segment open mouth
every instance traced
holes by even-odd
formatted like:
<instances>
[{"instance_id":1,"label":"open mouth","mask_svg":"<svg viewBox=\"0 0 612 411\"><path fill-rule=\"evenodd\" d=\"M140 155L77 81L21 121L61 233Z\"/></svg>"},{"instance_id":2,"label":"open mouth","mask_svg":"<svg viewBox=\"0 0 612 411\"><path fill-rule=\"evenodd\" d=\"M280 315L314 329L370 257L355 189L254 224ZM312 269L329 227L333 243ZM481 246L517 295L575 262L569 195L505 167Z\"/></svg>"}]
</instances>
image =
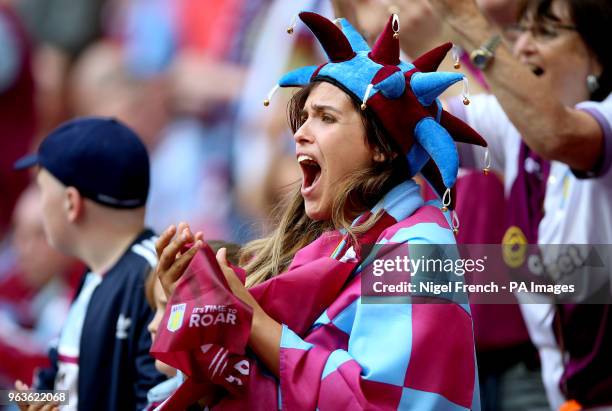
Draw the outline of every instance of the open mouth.
<instances>
[{"instance_id":1,"label":"open mouth","mask_svg":"<svg viewBox=\"0 0 612 411\"><path fill-rule=\"evenodd\" d=\"M320 177L321 173L321 168L317 161L313 157L303 154L298 156L298 162L302 170L303 180L302 189L307 190L314 186L318 181Z\"/></svg>"},{"instance_id":2,"label":"open mouth","mask_svg":"<svg viewBox=\"0 0 612 411\"><path fill-rule=\"evenodd\" d=\"M539 77L540 76L544 74L544 69L539 66L531 64L529 64L529 67L534 74Z\"/></svg>"}]
</instances>

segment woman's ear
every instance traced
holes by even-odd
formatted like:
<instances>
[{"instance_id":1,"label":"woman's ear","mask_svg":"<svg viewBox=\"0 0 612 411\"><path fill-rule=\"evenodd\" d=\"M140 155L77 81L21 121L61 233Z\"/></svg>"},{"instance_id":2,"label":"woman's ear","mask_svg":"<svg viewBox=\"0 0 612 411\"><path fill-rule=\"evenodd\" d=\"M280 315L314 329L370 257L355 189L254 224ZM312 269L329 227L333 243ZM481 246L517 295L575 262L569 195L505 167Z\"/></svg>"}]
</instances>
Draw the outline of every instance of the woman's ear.
<instances>
[{"instance_id":1,"label":"woman's ear","mask_svg":"<svg viewBox=\"0 0 612 411\"><path fill-rule=\"evenodd\" d=\"M386 156L377 145L374 149L373 161L381 163L386 161Z\"/></svg>"},{"instance_id":2,"label":"woman's ear","mask_svg":"<svg viewBox=\"0 0 612 411\"><path fill-rule=\"evenodd\" d=\"M388 161L390 156L390 159L394 160L397 156L398 154L395 152L388 153L384 153L380 148L381 147L375 146L374 149L373 161L376 162L382 163Z\"/></svg>"},{"instance_id":3,"label":"woman's ear","mask_svg":"<svg viewBox=\"0 0 612 411\"><path fill-rule=\"evenodd\" d=\"M83 198L77 189L73 187L67 187L65 191L65 197L64 206L67 218L69 222L73 223L77 221L81 216L83 212L84 200Z\"/></svg>"}]
</instances>

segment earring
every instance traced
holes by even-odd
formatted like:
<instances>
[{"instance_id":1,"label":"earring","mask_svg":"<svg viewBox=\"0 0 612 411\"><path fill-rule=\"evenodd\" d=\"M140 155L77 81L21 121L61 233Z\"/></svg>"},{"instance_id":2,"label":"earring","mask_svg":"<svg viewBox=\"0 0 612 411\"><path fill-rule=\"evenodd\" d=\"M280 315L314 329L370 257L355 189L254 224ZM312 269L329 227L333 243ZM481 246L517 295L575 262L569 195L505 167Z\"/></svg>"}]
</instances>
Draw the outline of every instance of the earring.
<instances>
[{"instance_id":1,"label":"earring","mask_svg":"<svg viewBox=\"0 0 612 411\"><path fill-rule=\"evenodd\" d=\"M597 76L593 74L589 74L586 78L587 88L590 93L594 93L599 87L599 82Z\"/></svg>"}]
</instances>

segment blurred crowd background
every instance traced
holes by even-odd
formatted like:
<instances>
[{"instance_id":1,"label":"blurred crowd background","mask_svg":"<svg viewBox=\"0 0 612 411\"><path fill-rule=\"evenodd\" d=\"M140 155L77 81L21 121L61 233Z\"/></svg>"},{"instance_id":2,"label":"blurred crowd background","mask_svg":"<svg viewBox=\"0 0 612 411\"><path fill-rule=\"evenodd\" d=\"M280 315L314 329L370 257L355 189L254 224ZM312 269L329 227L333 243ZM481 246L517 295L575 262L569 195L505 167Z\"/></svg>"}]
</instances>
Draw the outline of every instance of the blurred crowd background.
<instances>
[{"instance_id":1,"label":"blurred crowd background","mask_svg":"<svg viewBox=\"0 0 612 411\"><path fill-rule=\"evenodd\" d=\"M297 12L308 9L329 16L346 11L370 40L381 30L391 12L400 12L402 49L408 61L446 40L443 26L425 0L357 0L351 1L295 0L0 0L0 275L0 388L11 387L16 378L30 384L34 368L47 364L46 348L57 336L84 267L47 246L38 209L38 193L30 174L12 172L13 161L36 148L43 137L60 123L76 116L115 116L130 126L144 139L151 156L152 182L146 221L156 232L181 221L188 221L194 231L202 230L208 239L222 239L240 244L268 232L270 212L286 189L301 179L294 155L294 146L286 118L286 103L292 91L279 91L267 108L261 103L282 73L294 67L322 62L322 52L302 24L290 36L286 30ZM503 185L499 178L484 179L480 170L463 169L458 185L462 225L471 227L459 232L460 243L499 243L504 232L505 208ZM479 325L516 320L516 313L501 310L491 314L482 310L474 313L480 364L485 374L503 363L498 351L487 357L488 349L524 342L528 335L519 318L519 336L503 334L504 330ZM478 5L491 22L502 27L515 23L526 0L479 0ZM472 93L488 89L476 71L470 74ZM527 341L520 357L537 363L537 353ZM487 192L487 199L472 195L460 196L468 185L472 193ZM450 54L441 69L453 71L454 58ZM450 93L461 94L461 85Z\"/></svg>"},{"instance_id":2,"label":"blurred crowd background","mask_svg":"<svg viewBox=\"0 0 612 411\"><path fill-rule=\"evenodd\" d=\"M138 132L150 151L152 178L146 221L156 232L184 220L209 238L243 243L267 231L266 217L284 188L299 179L285 112L287 94L280 93L268 109L261 103L282 72L292 67L319 59L320 51L301 27L291 37L285 32L294 15L305 8L331 15L331 4L321 1L217 0L1 0L0 5L0 259L0 388L12 387L16 379L31 383L34 368L47 364L47 346L58 334L85 267L48 246L45 239L39 207L39 195L32 175L12 171L13 161L33 151L50 130L74 116L112 116L120 119Z\"/></svg>"}]
</instances>

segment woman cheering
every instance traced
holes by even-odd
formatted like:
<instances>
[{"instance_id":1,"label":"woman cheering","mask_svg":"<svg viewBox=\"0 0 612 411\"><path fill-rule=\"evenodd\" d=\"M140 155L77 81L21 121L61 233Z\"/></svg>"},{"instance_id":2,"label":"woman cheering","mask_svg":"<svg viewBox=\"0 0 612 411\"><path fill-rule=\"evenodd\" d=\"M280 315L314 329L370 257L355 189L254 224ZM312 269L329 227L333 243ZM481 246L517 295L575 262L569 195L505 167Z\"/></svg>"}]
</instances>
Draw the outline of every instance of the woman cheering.
<instances>
[{"instance_id":1,"label":"woman cheering","mask_svg":"<svg viewBox=\"0 0 612 411\"><path fill-rule=\"evenodd\" d=\"M451 45L440 46L410 64L399 61L399 21L394 14L373 48L343 19L332 22L316 14L304 12L299 16L321 43L329 60L325 64L300 68L285 75L279 82L279 87L302 87L290 101L289 116L294 134L296 157L302 172L302 182L281 208L276 229L269 237L247 244L242 251L246 287L226 260L222 249L216 257L232 295L251 307L253 314L248 341L249 380L243 397L226 396L207 404L213 409L297 409L302 410L379 409L452 410L479 409L471 316L465 295L439 296L421 294L379 295L372 285L372 261L379 260L395 261L397 256L416 258L416 245L439 244L455 246L451 188L456 180L458 161L454 140L485 146L478 133L442 109L436 96L464 76L460 74L435 72ZM163 232L157 245L160 262L156 271L170 299L168 307L181 302L175 290L189 263L203 243L184 225ZM420 171L444 199L425 204L412 177ZM461 281L454 273L416 273L410 273L408 280ZM398 267L379 277L382 282L393 284ZM215 369L219 357L214 357L210 368ZM215 383L220 371L210 378Z\"/></svg>"}]
</instances>

